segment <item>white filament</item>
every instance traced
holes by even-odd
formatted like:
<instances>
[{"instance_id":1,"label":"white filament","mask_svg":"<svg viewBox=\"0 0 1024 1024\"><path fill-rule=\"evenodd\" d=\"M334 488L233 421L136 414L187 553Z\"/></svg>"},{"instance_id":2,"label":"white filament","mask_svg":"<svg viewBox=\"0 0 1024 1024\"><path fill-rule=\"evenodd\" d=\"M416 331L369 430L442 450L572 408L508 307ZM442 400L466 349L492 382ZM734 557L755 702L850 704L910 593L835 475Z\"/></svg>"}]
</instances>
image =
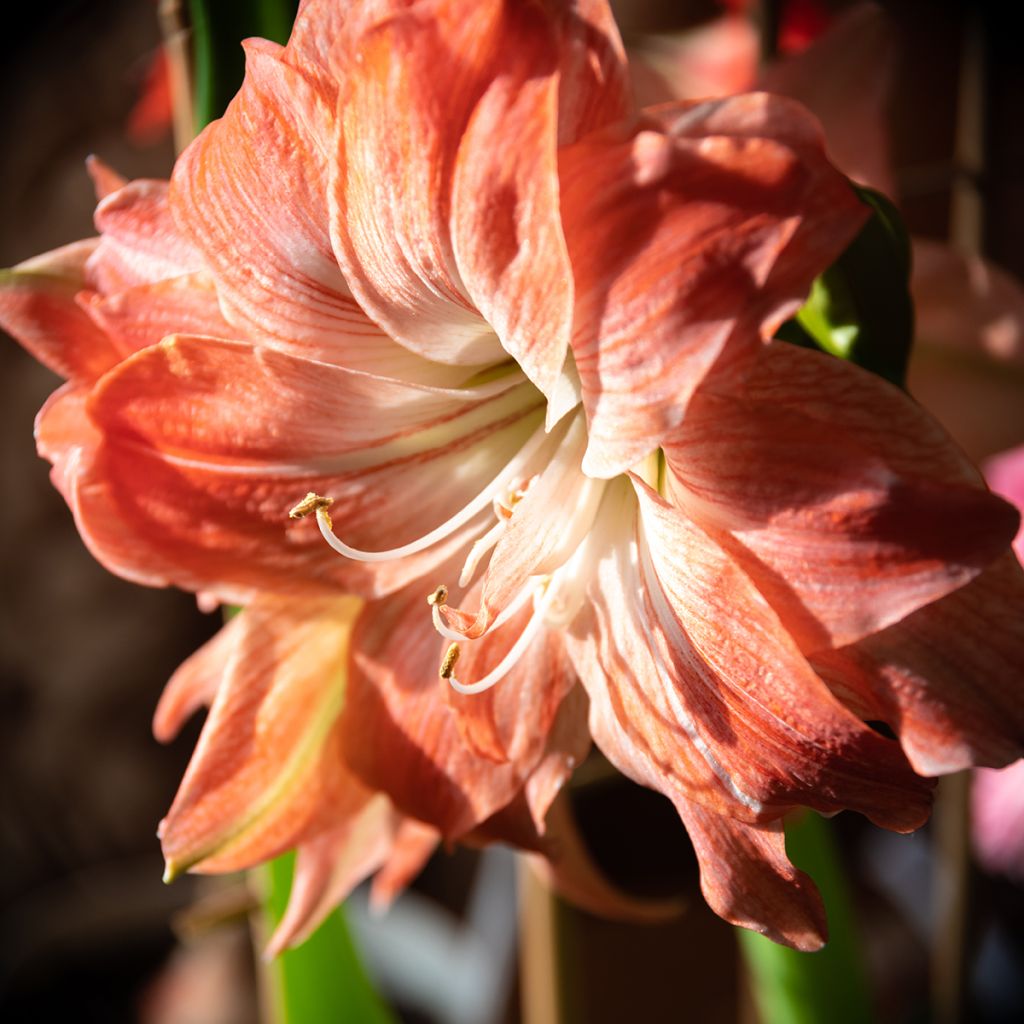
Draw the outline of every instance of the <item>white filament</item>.
<instances>
[{"instance_id":1,"label":"white filament","mask_svg":"<svg viewBox=\"0 0 1024 1024\"><path fill-rule=\"evenodd\" d=\"M475 683L465 684L459 681L453 673L449 679L449 683L457 692L467 695L474 695L488 690L506 676L515 666L545 623L544 616L547 606L552 599L554 588L550 586L538 604L531 618L513 645L496 667Z\"/></svg>"},{"instance_id":2,"label":"white filament","mask_svg":"<svg viewBox=\"0 0 1024 1024\"><path fill-rule=\"evenodd\" d=\"M342 541L333 531L329 517L324 509L317 509L317 520L320 531L327 543L337 552L351 559L364 562L377 562L403 558L420 552L449 536L468 522L491 502L497 493L519 474L522 469L550 437L539 427L495 478L473 499L451 518L420 538L399 547L383 551L372 552L351 547Z\"/></svg>"}]
</instances>

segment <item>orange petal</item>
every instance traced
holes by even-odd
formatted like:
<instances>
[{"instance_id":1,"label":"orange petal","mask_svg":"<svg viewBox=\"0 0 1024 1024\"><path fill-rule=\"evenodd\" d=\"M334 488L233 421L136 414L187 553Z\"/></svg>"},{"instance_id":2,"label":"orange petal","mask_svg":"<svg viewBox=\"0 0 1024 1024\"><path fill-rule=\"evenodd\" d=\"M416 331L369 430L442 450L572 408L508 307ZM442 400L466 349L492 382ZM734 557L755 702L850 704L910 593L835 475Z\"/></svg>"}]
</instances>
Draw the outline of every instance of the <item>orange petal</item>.
<instances>
[{"instance_id":1,"label":"orange petal","mask_svg":"<svg viewBox=\"0 0 1024 1024\"><path fill-rule=\"evenodd\" d=\"M94 185L97 202L128 184L127 180L98 157L90 154L86 159L86 168Z\"/></svg>"},{"instance_id":2,"label":"orange petal","mask_svg":"<svg viewBox=\"0 0 1024 1024\"><path fill-rule=\"evenodd\" d=\"M80 528L103 562L128 578L158 577L188 588L218 590L225 597L259 586L283 592L332 588L389 589L437 564L466 541L465 528L447 541L403 561L368 564L341 558L327 547L313 523L288 524L287 512L309 489L335 497L339 528L348 541L375 550L412 540L455 514L502 469L536 423L526 386L497 383L477 389L446 390L407 385L236 343L172 337L125 360L90 398L91 416L107 435L80 491Z\"/></svg>"},{"instance_id":3,"label":"orange petal","mask_svg":"<svg viewBox=\"0 0 1024 1024\"><path fill-rule=\"evenodd\" d=\"M696 803L677 801L677 807L692 840L700 865L702 891L710 907L731 924L757 931L776 942L808 953L820 949L827 940L827 923L820 895L810 878L791 864L785 852L785 839L781 823L759 826L749 825L718 814Z\"/></svg>"},{"instance_id":4,"label":"orange petal","mask_svg":"<svg viewBox=\"0 0 1024 1024\"><path fill-rule=\"evenodd\" d=\"M583 468L592 475L610 477L643 459L682 420L690 395L715 363L733 372L754 356L761 339L800 304L814 277L833 261L863 222L865 211L846 182L825 160L815 124L795 103L761 93L702 104L656 108L640 126L625 133L598 133L563 151L561 160L563 217L577 291L573 346L589 423L590 443Z\"/></svg>"},{"instance_id":5,"label":"orange petal","mask_svg":"<svg viewBox=\"0 0 1024 1024\"><path fill-rule=\"evenodd\" d=\"M94 219L97 229L102 235L99 246L87 264L87 281L92 288L106 295L136 285L204 270L201 255L175 226L168 203L168 187L165 181L138 179L107 195L97 206Z\"/></svg>"},{"instance_id":6,"label":"orange petal","mask_svg":"<svg viewBox=\"0 0 1024 1024\"><path fill-rule=\"evenodd\" d=\"M79 294L78 303L112 341L123 356L155 344L170 335L182 333L232 339L238 332L228 325L221 313L213 281L204 274L193 274L135 286L109 296L87 291Z\"/></svg>"},{"instance_id":7,"label":"orange petal","mask_svg":"<svg viewBox=\"0 0 1024 1024\"><path fill-rule=\"evenodd\" d=\"M343 721L347 761L368 786L387 792L400 810L436 827L448 839L468 832L506 806L521 791L526 775L536 764L497 763L474 754L460 733L456 718L441 688L448 686L437 674L445 643L433 629L423 589L415 585L394 596L368 605L358 624L353 639L354 663ZM513 728L515 744L532 744ZM542 745L532 752L538 761L544 752ZM516 686L517 679L509 678L507 685Z\"/></svg>"},{"instance_id":8,"label":"orange petal","mask_svg":"<svg viewBox=\"0 0 1024 1024\"><path fill-rule=\"evenodd\" d=\"M370 906L376 910L384 910L412 882L425 866L437 847L440 838L436 829L410 818L404 818L398 826L391 851L388 858L375 875L371 883Z\"/></svg>"},{"instance_id":9,"label":"orange petal","mask_svg":"<svg viewBox=\"0 0 1024 1024\"><path fill-rule=\"evenodd\" d=\"M1020 669L1024 662L1024 620L1019 612L1024 600L1024 572L1010 552L969 584L883 631L841 650L815 653L814 664L837 693L865 717L885 722L897 732L910 763L920 774L941 776L976 764L999 767L1024 754L1024 706L1019 698Z\"/></svg>"},{"instance_id":10,"label":"orange petal","mask_svg":"<svg viewBox=\"0 0 1024 1024\"><path fill-rule=\"evenodd\" d=\"M189 868L212 872L237 870L273 857L358 812L372 797L343 767L337 719L345 699L349 634L360 603L352 599L296 602L263 599L247 607L224 629L234 643L221 642L220 652L228 652L222 667L223 677L195 752L160 833L170 876Z\"/></svg>"},{"instance_id":11,"label":"orange petal","mask_svg":"<svg viewBox=\"0 0 1024 1024\"><path fill-rule=\"evenodd\" d=\"M716 542L637 481L641 513L634 555L625 539L612 544L602 560L590 593L595 610L578 624L567 646L591 698L590 729L599 747L623 773L675 800L697 801L721 813L755 822L777 817L791 804L804 804L828 813L850 807L886 827L904 831L920 826L929 811L929 785L912 774L897 744L878 735L843 707L811 669L779 621L747 577ZM628 529L630 502L623 495L623 533Z\"/></svg>"},{"instance_id":12,"label":"orange petal","mask_svg":"<svg viewBox=\"0 0 1024 1024\"><path fill-rule=\"evenodd\" d=\"M0 271L0 326L18 340L36 359L63 377L82 382L92 381L119 360L119 354L103 331L76 305L75 296L84 286L85 263L96 248L97 240L92 239L69 245L25 262L10 270Z\"/></svg>"},{"instance_id":13,"label":"orange petal","mask_svg":"<svg viewBox=\"0 0 1024 1024\"><path fill-rule=\"evenodd\" d=\"M720 539L755 582L805 651L847 644L887 626L971 580L1007 547L1019 521L1013 508L987 491L960 452L927 415L902 392L872 375L822 353L777 344L764 351L748 387L733 395L703 394L694 399L684 423L665 448L674 500L705 527L728 534Z\"/></svg>"}]
</instances>

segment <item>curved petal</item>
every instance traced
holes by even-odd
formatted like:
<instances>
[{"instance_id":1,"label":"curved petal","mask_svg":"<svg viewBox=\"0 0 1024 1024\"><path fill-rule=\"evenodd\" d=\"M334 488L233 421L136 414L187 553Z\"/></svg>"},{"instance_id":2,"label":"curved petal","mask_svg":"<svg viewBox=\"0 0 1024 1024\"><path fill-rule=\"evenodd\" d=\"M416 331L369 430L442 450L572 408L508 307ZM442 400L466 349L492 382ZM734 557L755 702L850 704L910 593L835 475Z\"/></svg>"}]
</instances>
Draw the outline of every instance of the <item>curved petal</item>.
<instances>
[{"instance_id":1,"label":"curved petal","mask_svg":"<svg viewBox=\"0 0 1024 1024\"><path fill-rule=\"evenodd\" d=\"M368 604L357 625L353 640L353 664L348 698L342 719L347 762L367 785L387 792L400 810L434 826L448 839L467 833L506 806L521 792L525 779L520 766L508 761L500 764L475 754L462 738L455 715L440 688L448 686L436 673L445 644L434 630L422 589L414 586L390 598ZM523 676L511 673L504 686L523 685Z\"/></svg>"},{"instance_id":2,"label":"curved petal","mask_svg":"<svg viewBox=\"0 0 1024 1024\"><path fill-rule=\"evenodd\" d=\"M916 771L926 775L948 774L976 764L999 767L1024 754L1024 705L1019 698L1020 674L1024 659L1024 571L1009 552L969 584L881 632L843 649L815 653L815 667L839 696L862 716L887 723L898 735L907 756Z\"/></svg>"},{"instance_id":3,"label":"curved petal","mask_svg":"<svg viewBox=\"0 0 1024 1024\"><path fill-rule=\"evenodd\" d=\"M77 302L114 344L122 357L152 345L173 334L190 334L231 339L239 333L229 325L221 313L215 288L211 279L206 274L191 274L136 286L105 296L97 292L85 291L78 294Z\"/></svg>"},{"instance_id":4,"label":"curved petal","mask_svg":"<svg viewBox=\"0 0 1024 1024\"><path fill-rule=\"evenodd\" d=\"M569 650L591 699L591 731L600 749L628 776L677 800L696 801L717 812L755 822L778 817L789 805L804 804L828 813L849 807L886 827L907 831L920 825L927 815L929 785L914 776L895 743L883 738L842 707L808 665L769 606L726 552L692 523L635 480L641 514L635 543L611 542L602 557L590 592L594 611L577 625ZM618 533L631 524L633 502L622 493Z\"/></svg>"},{"instance_id":5,"label":"curved petal","mask_svg":"<svg viewBox=\"0 0 1024 1024\"><path fill-rule=\"evenodd\" d=\"M438 845L440 837L436 829L410 818L404 818L398 826L391 851L387 860L373 878L370 893L370 906L377 910L386 909L393 901L416 877L426 865Z\"/></svg>"},{"instance_id":6,"label":"curved petal","mask_svg":"<svg viewBox=\"0 0 1024 1024\"><path fill-rule=\"evenodd\" d=\"M437 545L401 561L369 564L343 559L328 548L312 522L288 525L287 512L309 489L335 497L338 527L349 542L370 549L390 548L423 535L425 523L443 524L495 477L537 424L526 385L510 388L498 383L475 390L446 391L401 384L236 343L173 337L126 360L91 395L90 416L104 432L103 444L81 469L76 511L82 536L105 565L130 578L217 592L227 599L242 597L252 587L292 593L344 589L383 593L450 556L479 527L472 523Z\"/></svg>"},{"instance_id":7,"label":"curved petal","mask_svg":"<svg viewBox=\"0 0 1024 1024\"><path fill-rule=\"evenodd\" d=\"M281 48L260 40L246 43L246 79L222 119L209 126L178 160L171 185L171 203L178 222L201 252L215 280L224 314L242 336L270 344L297 355L426 382L438 379L438 370L399 347L368 319L353 299L334 256L328 234L327 183L334 114L328 98L309 77L306 65L286 60Z\"/></svg>"},{"instance_id":8,"label":"curved petal","mask_svg":"<svg viewBox=\"0 0 1024 1024\"><path fill-rule=\"evenodd\" d=\"M349 635L361 603L345 598L297 603L264 599L250 605L224 628L231 647L221 638L213 642L229 652L222 666L223 678L191 761L170 811L159 828L170 877L188 868L210 872L238 870L277 855L364 808L373 796L344 769L337 718L345 700Z\"/></svg>"},{"instance_id":9,"label":"curved petal","mask_svg":"<svg viewBox=\"0 0 1024 1024\"><path fill-rule=\"evenodd\" d=\"M203 269L202 257L175 225L168 202L168 184L162 181L138 179L107 195L97 206L94 219L97 230L101 233L101 242L87 264L87 283L95 290L107 294L137 285L197 272Z\"/></svg>"},{"instance_id":10,"label":"curved petal","mask_svg":"<svg viewBox=\"0 0 1024 1024\"><path fill-rule=\"evenodd\" d=\"M583 468L591 475L610 477L643 459L682 420L690 396L713 365L735 373L755 355L761 339L798 306L814 277L834 260L862 223L866 212L846 182L825 160L816 127L795 103L763 93L701 104L654 108L634 130L594 134L561 152L562 212L576 286L576 312L572 344L592 437Z\"/></svg>"},{"instance_id":11,"label":"curved petal","mask_svg":"<svg viewBox=\"0 0 1024 1024\"><path fill-rule=\"evenodd\" d=\"M128 184L127 180L98 157L91 154L86 158L86 169L93 183L98 203L108 195L119 190Z\"/></svg>"},{"instance_id":12,"label":"curved petal","mask_svg":"<svg viewBox=\"0 0 1024 1024\"><path fill-rule=\"evenodd\" d=\"M827 923L821 898L812 880L793 866L786 855L784 834L780 822L762 826L749 825L718 814L697 803L677 801L677 806L694 846L700 865L702 891L710 907L731 924L754 930L778 943L806 952L819 950L827 941Z\"/></svg>"},{"instance_id":13,"label":"curved petal","mask_svg":"<svg viewBox=\"0 0 1024 1024\"><path fill-rule=\"evenodd\" d=\"M85 263L96 249L97 240L90 239L63 247L0 272L0 327L8 332L39 361L62 377L81 382L93 381L119 360L119 353L104 332L91 321L76 303L75 296L84 286Z\"/></svg>"},{"instance_id":14,"label":"curved petal","mask_svg":"<svg viewBox=\"0 0 1024 1024\"><path fill-rule=\"evenodd\" d=\"M805 651L847 644L887 626L966 583L1006 549L1019 521L1014 509L973 480L965 459L927 414L901 392L868 373L826 355L779 344L763 352L749 386L734 395L701 394L692 401L686 420L665 446L673 498L687 513L713 531L729 533L720 539L761 590ZM870 434L856 429L859 423L870 424Z\"/></svg>"}]
</instances>

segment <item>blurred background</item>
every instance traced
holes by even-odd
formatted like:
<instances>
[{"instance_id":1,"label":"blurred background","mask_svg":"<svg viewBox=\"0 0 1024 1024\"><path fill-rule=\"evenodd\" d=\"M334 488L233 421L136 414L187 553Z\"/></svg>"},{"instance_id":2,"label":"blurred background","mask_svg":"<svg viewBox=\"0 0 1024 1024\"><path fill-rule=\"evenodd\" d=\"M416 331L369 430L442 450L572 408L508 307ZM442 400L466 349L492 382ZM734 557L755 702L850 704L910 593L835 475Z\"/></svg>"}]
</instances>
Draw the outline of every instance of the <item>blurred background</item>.
<instances>
[{"instance_id":1,"label":"blurred background","mask_svg":"<svg viewBox=\"0 0 1024 1024\"><path fill-rule=\"evenodd\" d=\"M199 731L198 721L166 749L150 738L149 719L166 677L220 624L182 593L139 589L107 574L86 553L31 441L33 416L58 381L13 344L0 344L3 488L0 579L0 1020L167 1024L241 1024L258 1019L256 971L247 921L252 899L242 880L184 880L165 888L155 828L170 801ZM965 254L962 297L939 285L922 314L910 386L978 460L1024 442L1023 311L1014 282L1024 277L1024 196L1024 71L1012 4L885 3L884 58L843 79L846 124L853 133L856 110L867 111L879 138L855 135L853 156L875 156L915 238L956 245ZM0 69L0 267L92 233L93 194L83 160L93 152L128 177L167 177L174 159L157 6L148 0L52 0L6 12L8 48ZM596 860L621 884L643 895L689 894L691 910L673 924L629 928L554 905L556 927L569 937L560 971L570 983L561 1018L572 1021L757 1021L732 934L700 901L689 843L664 800L603 777L573 797ZM934 827L910 838L884 834L845 814L833 823L852 882L880 1022L1024 1021L1024 892L1008 878L967 864L958 882L971 897L962 941L943 953L934 851L951 849ZM368 966L406 1021L479 1022L554 1019L555 1005L537 1007L519 987L515 860L505 851L438 854L414 889L383 922L372 918L358 893L349 912ZM792 59L843 17L850 4L807 0L761 6L675 0L622 0L613 6L638 62L637 87L653 100L707 85L686 45L729 10L773 32L775 60ZM935 1009L935 956L961 957L965 982L961 1005ZM956 303L982 304L981 322L962 327ZM1007 275L975 261L982 253Z\"/></svg>"}]
</instances>

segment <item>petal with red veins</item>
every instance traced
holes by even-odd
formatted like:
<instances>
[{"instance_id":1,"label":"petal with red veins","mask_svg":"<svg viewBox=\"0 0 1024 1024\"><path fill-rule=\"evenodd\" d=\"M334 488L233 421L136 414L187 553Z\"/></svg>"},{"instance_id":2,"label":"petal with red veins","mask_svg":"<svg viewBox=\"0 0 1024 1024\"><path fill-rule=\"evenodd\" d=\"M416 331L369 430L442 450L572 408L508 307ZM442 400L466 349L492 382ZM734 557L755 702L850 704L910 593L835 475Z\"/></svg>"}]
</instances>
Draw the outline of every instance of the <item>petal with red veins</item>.
<instances>
[{"instance_id":1,"label":"petal with red veins","mask_svg":"<svg viewBox=\"0 0 1024 1024\"><path fill-rule=\"evenodd\" d=\"M999 767L1024 754L1024 706L1019 697L1020 672L1024 661L1024 571L1009 553L967 585L888 628L840 650L817 652L812 659L817 669L842 699L864 717L885 722L896 732L915 771L925 775L942 775L977 764Z\"/></svg>"},{"instance_id":2,"label":"petal with red veins","mask_svg":"<svg viewBox=\"0 0 1024 1024\"><path fill-rule=\"evenodd\" d=\"M363 809L373 796L344 769L338 720L345 698L350 631L361 604L354 599L342 598L317 602L262 599L242 611L224 630L233 642L222 668L223 678L191 761L172 806L159 830L170 876L188 868L220 873L249 867L293 847Z\"/></svg>"},{"instance_id":3,"label":"petal with red veins","mask_svg":"<svg viewBox=\"0 0 1024 1024\"><path fill-rule=\"evenodd\" d=\"M97 206L94 219L97 230L101 233L100 243L86 266L87 285L107 295L137 285L204 270L201 254L176 227L168 202L168 184L162 181L138 179L107 195Z\"/></svg>"},{"instance_id":4,"label":"petal with red veins","mask_svg":"<svg viewBox=\"0 0 1024 1024\"><path fill-rule=\"evenodd\" d=\"M337 527L347 541L375 551L422 536L425 523L444 524L495 478L536 427L540 416L528 386L500 383L456 391L405 385L243 344L174 337L132 356L106 377L90 398L91 419L104 430L104 443L81 471L75 504L81 534L103 563L127 578L215 591L227 599L242 599L249 588L315 593L336 588L382 593L424 572L467 541L466 527L408 559L370 564L341 558L327 547L313 522L288 524L287 511L309 490L334 496Z\"/></svg>"},{"instance_id":5,"label":"petal with red veins","mask_svg":"<svg viewBox=\"0 0 1024 1024\"><path fill-rule=\"evenodd\" d=\"M92 381L117 362L120 356L108 337L77 305L75 298L84 285L84 266L97 247L97 240L91 239L66 246L0 272L0 327L7 331L39 361L63 377L81 382Z\"/></svg>"},{"instance_id":6,"label":"petal with red veins","mask_svg":"<svg viewBox=\"0 0 1024 1024\"><path fill-rule=\"evenodd\" d=\"M747 824L719 814L697 803L677 801L677 807L693 843L700 865L702 891L710 907L721 917L733 924L756 931L779 943L808 953L820 949L827 940L827 926L824 907L819 894L811 879L792 865L785 853L785 838L780 822L760 826Z\"/></svg>"},{"instance_id":7,"label":"petal with red veins","mask_svg":"<svg viewBox=\"0 0 1024 1024\"><path fill-rule=\"evenodd\" d=\"M685 421L665 446L673 498L690 515L715 533L768 599L805 652L847 644L879 630L968 582L997 557L1012 539L1019 518L1011 507L971 480L962 455L928 416L901 392L873 376L823 354L779 345L763 352L750 389L733 395L704 393L692 401ZM872 424L870 435L856 430L859 421Z\"/></svg>"},{"instance_id":8,"label":"petal with red veins","mask_svg":"<svg viewBox=\"0 0 1024 1024\"><path fill-rule=\"evenodd\" d=\"M386 909L403 890L412 882L425 866L436 849L440 838L437 830L412 818L406 818L401 820L395 835L393 845L388 858L375 875L371 883L370 906L376 910Z\"/></svg>"},{"instance_id":9,"label":"petal with red veins","mask_svg":"<svg viewBox=\"0 0 1024 1024\"><path fill-rule=\"evenodd\" d=\"M635 545L617 538L632 521L630 495L621 493L622 508L602 510L618 523L591 588L592 613L578 622L568 648L591 699L591 731L600 749L628 776L678 801L695 801L721 813L756 822L776 817L789 805L804 804L828 813L849 807L886 827L906 831L919 826L927 816L930 786L911 772L896 743L881 737L844 708L807 664L777 617L735 562L713 539L635 480L641 513Z\"/></svg>"},{"instance_id":10,"label":"petal with red veins","mask_svg":"<svg viewBox=\"0 0 1024 1024\"><path fill-rule=\"evenodd\" d=\"M116 345L121 355L125 356L157 343L171 334L189 334L231 339L239 333L228 324L221 313L213 281L206 274L191 274L137 286L106 296L90 291L80 292L77 301L82 308Z\"/></svg>"},{"instance_id":11,"label":"petal with red veins","mask_svg":"<svg viewBox=\"0 0 1024 1024\"><path fill-rule=\"evenodd\" d=\"M292 353L347 366L430 382L443 372L403 350L369 320L353 299L335 259L328 234L327 161L333 133L333 109L301 69L285 61L280 48L260 40L246 43L246 79L223 118L208 127L179 159L171 184L171 201L177 221L202 253L213 276L225 316L245 337L271 344Z\"/></svg>"},{"instance_id":12,"label":"petal with red veins","mask_svg":"<svg viewBox=\"0 0 1024 1024\"><path fill-rule=\"evenodd\" d=\"M735 373L754 357L762 338L800 303L814 277L836 257L864 221L864 209L846 182L825 160L814 126L795 104L777 97L758 94L708 103L657 108L633 129L595 133L561 152L562 212L576 286L576 312L572 343L591 434L584 469L593 476L612 477L645 457L682 420L690 396L713 366Z\"/></svg>"},{"instance_id":13,"label":"petal with red veins","mask_svg":"<svg viewBox=\"0 0 1024 1024\"><path fill-rule=\"evenodd\" d=\"M158 741L166 743L174 739L184 724L197 710L211 705L225 677L225 671L238 641L239 627L225 626L209 641L182 663L165 686L153 717L153 734Z\"/></svg>"},{"instance_id":14,"label":"petal with red veins","mask_svg":"<svg viewBox=\"0 0 1024 1024\"><path fill-rule=\"evenodd\" d=\"M343 717L345 755L350 765L368 786L386 791L400 810L436 827L445 838L455 838L470 831L510 803L521 792L526 773L513 762L498 763L475 755L460 733L456 717L441 688L448 685L437 674L444 643L433 628L423 590L415 586L392 597L368 604L353 635L353 663L348 697ZM525 677L513 671L502 684L510 688L525 685Z\"/></svg>"},{"instance_id":15,"label":"petal with red veins","mask_svg":"<svg viewBox=\"0 0 1024 1024\"><path fill-rule=\"evenodd\" d=\"M352 890L386 861L394 843L397 817L386 796L377 793L362 807L336 825L301 843L297 851L292 885L286 910L264 951L264 958L272 958L287 948L302 943Z\"/></svg>"}]
</instances>

